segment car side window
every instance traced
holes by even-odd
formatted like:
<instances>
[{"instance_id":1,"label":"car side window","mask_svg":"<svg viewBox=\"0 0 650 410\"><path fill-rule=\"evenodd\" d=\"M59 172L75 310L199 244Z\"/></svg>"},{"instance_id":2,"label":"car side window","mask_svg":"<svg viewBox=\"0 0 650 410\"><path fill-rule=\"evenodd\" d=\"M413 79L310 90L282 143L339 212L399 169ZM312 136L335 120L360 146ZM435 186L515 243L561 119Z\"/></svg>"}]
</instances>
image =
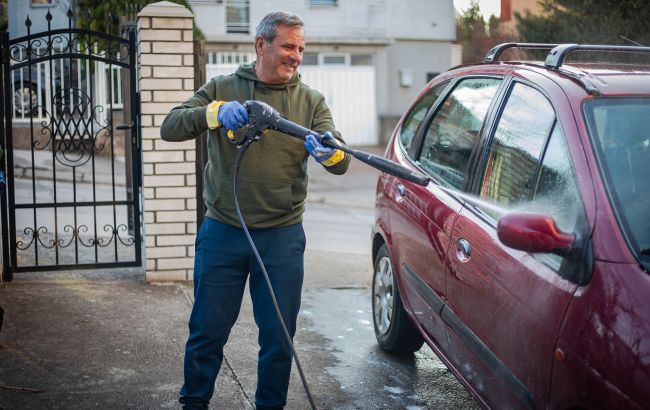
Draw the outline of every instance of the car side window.
<instances>
[{"instance_id":1,"label":"car side window","mask_svg":"<svg viewBox=\"0 0 650 410\"><path fill-rule=\"evenodd\" d=\"M480 197L496 203L506 208L512 208L531 199L535 188L535 184L543 150L555 119L555 113L549 101L538 91L533 88L520 83L515 83L500 117L491 144L480 187Z\"/></svg>"},{"instance_id":2,"label":"car side window","mask_svg":"<svg viewBox=\"0 0 650 410\"><path fill-rule=\"evenodd\" d=\"M508 210L535 212L543 213L554 218L558 227L565 232L574 232L582 207L564 135L549 101L538 91L526 85L515 83L499 121L491 145L480 188L480 197L498 205L494 208L484 207L483 211L497 219ZM559 255L545 254L538 256L558 270L562 260Z\"/></svg>"},{"instance_id":3,"label":"car side window","mask_svg":"<svg viewBox=\"0 0 650 410\"><path fill-rule=\"evenodd\" d=\"M577 185L564 135L559 125L556 124L545 152L530 209L531 211L542 212L551 216L555 219L558 228L566 232L575 232L577 223L582 207Z\"/></svg>"},{"instance_id":4,"label":"car side window","mask_svg":"<svg viewBox=\"0 0 650 410\"><path fill-rule=\"evenodd\" d=\"M457 85L441 106L427 129L420 155L417 159L422 167L433 177L445 185L458 189L462 188L471 154L479 138L479 133L490 105L498 90L501 80L492 78L472 78L463 80Z\"/></svg>"},{"instance_id":5,"label":"car side window","mask_svg":"<svg viewBox=\"0 0 650 410\"><path fill-rule=\"evenodd\" d=\"M579 194L575 177L571 164L571 160L561 127L556 124L545 152L532 201L527 208L528 211L543 213L553 217L559 229L565 232L576 232L577 224L583 209ZM553 254L537 255L556 269L560 269L563 257Z\"/></svg>"},{"instance_id":6,"label":"car side window","mask_svg":"<svg viewBox=\"0 0 650 410\"><path fill-rule=\"evenodd\" d=\"M400 142L407 153L418 130L427 113L438 97L446 87L448 83L443 83L432 88L416 102L402 124L400 131Z\"/></svg>"}]
</instances>

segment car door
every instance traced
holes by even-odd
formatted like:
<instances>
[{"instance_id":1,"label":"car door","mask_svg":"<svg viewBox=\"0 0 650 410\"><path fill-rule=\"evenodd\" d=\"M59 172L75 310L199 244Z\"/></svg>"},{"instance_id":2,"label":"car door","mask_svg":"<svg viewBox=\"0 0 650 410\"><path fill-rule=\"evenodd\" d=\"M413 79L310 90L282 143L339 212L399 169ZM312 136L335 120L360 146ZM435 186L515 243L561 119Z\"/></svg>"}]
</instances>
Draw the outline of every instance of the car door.
<instances>
[{"instance_id":1,"label":"car door","mask_svg":"<svg viewBox=\"0 0 650 410\"><path fill-rule=\"evenodd\" d=\"M478 198L461 211L453 230L448 261L448 310L442 313L453 331L449 331L449 342L454 364L487 401L488 405L498 408L528 408L541 406L546 402L557 334L562 318L576 286L558 275L563 259L555 255L533 255L506 247L498 240L496 228L499 216L512 211L535 211L552 215L562 229L573 232L583 211L573 175L561 125L557 120L553 107L546 95L531 85L520 81L513 81L503 103L480 168L473 183Z\"/></svg>"},{"instance_id":2,"label":"car door","mask_svg":"<svg viewBox=\"0 0 650 410\"><path fill-rule=\"evenodd\" d=\"M434 108L425 119L425 125L419 133L424 146L415 163L424 172L433 178L434 183L424 187L391 176L389 195L395 198L395 205L391 209L390 216L395 262L399 272L400 286L407 310L411 312L428 336L440 349L446 350L447 341L446 328L440 316L445 297L446 283L444 262L449 244L453 224L462 206L462 202L446 192L446 187L456 187L464 184L466 167L470 159L471 154L479 140L479 134L486 115L501 83L500 78L469 78L451 84L449 93ZM410 152L417 151L415 146Z\"/></svg>"}]
</instances>

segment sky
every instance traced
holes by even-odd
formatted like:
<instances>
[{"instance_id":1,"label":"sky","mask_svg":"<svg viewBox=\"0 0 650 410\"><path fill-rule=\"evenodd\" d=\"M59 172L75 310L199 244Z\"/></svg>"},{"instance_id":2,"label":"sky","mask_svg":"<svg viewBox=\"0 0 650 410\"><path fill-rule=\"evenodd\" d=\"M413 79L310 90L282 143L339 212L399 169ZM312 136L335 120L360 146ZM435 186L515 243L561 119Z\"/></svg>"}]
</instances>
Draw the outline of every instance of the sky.
<instances>
[{"instance_id":1,"label":"sky","mask_svg":"<svg viewBox=\"0 0 650 410\"><path fill-rule=\"evenodd\" d=\"M499 17L500 13L500 0L478 0L479 7L483 15L486 19L493 14ZM453 0L454 7L459 13L463 10L467 10L470 4L470 0Z\"/></svg>"}]
</instances>

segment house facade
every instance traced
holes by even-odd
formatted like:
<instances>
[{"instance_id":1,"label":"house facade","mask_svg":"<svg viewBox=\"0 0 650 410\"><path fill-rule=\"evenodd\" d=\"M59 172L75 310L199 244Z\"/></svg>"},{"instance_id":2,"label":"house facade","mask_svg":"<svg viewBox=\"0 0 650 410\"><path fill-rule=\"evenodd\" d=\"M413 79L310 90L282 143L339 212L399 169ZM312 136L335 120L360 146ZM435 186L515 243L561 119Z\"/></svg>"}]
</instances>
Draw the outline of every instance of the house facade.
<instances>
[{"instance_id":1,"label":"house facade","mask_svg":"<svg viewBox=\"0 0 650 410\"><path fill-rule=\"evenodd\" d=\"M512 38L517 38L517 33L515 13L522 15L526 15L528 12L534 15L542 14L543 10L538 0L501 0L500 28L504 34Z\"/></svg>"},{"instance_id":2,"label":"house facade","mask_svg":"<svg viewBox=\"0 0 650 410\"><path fill-rule=\"evenodd\" d=\"M280 0L272 2L265 0L190 0L196 23L205 35L208 58L206 72L209 77L234 71L239 63L255 60L253 45L256 25L267 13L277 10L286 10L299 15L305 22L306 49L300 71L305 83L324 93L337 125L350 145L378 145L387 140L400 116L427 81L436 75L462 62L460 46L452 44L455 39L454 9L451 0Z\"/></svg>"},{"instance_id":3,"label":"house facade","mask_svg":"<svg viewBox=\"0 0 650 410\"><path fill-rule=\"evenodd\" d=\"M66 14L71 6L73 0L27 0L13 1L9 2L7 13L8 25L8 30L11 38L17 38L27 35L27 28L25 24L26 17L28 16L32 22L30 29L32 33L42 32L47 30L47 22L45 18L46 14L50 12L52 16L51 25L54 28L67 27L68 23L68 18Z\"/></svg>"}]
</instances>

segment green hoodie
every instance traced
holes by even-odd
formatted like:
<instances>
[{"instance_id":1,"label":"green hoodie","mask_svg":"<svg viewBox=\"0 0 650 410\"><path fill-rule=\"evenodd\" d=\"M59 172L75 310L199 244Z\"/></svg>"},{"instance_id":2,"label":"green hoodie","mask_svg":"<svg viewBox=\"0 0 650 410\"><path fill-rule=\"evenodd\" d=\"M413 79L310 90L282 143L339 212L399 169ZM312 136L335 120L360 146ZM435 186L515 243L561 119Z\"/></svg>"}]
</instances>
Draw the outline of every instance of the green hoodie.
<instances>
[{"instance_id":1,"label":"green hoodie","mask_svg":"<svg viewBox=\"0 0 650 410\"><path fill-rule=\"evenodd\" d=\"M291 225L302 221L308 181L307 174L307 160L309 156L301 140L275 131L267 131L261 139L250 146L243 158L238 176L237 187L237 196L246 225L253 230ZM328 131L342 141L340 134L335 130L331 114L325 102L323 95L302 83L298 72L285 84L267 84L257 80L254 63L240 65L235 74L214 77L183 104L172 109L163 122L161 129L161 139L168 141L182 141L195 138L207 130L206 106L214 100L245 102L251 100L263 101L275 108L284 118L321 133ZM203 196L209 217L233 226L241 226L234 207L232 187L233 165L239 149L227 141L225 128L219 128L208 132L208 161L204 173L204 187ZM334 174L346 173L350 160L350 155L346 153L343 161L325 169Z\"/></svg>"}]
</instances>

